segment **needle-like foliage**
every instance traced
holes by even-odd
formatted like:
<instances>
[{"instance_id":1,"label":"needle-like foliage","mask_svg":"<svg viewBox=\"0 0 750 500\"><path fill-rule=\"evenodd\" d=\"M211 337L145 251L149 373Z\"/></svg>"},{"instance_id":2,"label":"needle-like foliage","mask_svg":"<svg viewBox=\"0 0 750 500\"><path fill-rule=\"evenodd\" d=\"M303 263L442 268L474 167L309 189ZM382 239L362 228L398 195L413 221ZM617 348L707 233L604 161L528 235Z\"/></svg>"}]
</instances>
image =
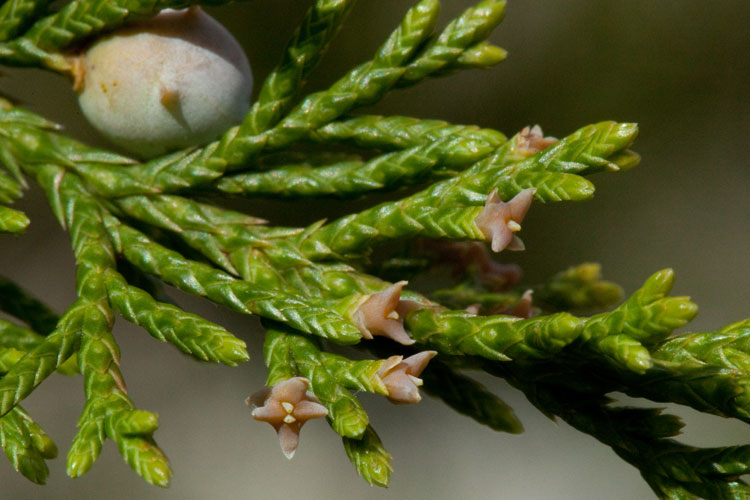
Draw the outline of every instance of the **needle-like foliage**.
<instances>
[{"instance_id":1,"label":"needle-like foliage","mask_svg":"<svg viewBox=\"0 0 750 500\"><path fill-rule=\"evenodd\" d=\"M674 440L683 424L658 410L614 407L606 394L613 392L689 406L704 412L750 421L750 319L711 333L674 334L694 317L698 308L686 297L669 297L674 277L670 269L659 271L617 308L623 290L602 278L598 264L578 264L538 284L522 285L519 267L496 263L489 252L524 248L516 233L533 202L582 201L594 195L590 174L630 169L639 157L629 149L639 131L635 124L605 121L583 127L558 140L531 126L509 136L491 129L430 119L357 113L392 91L461 70L485 68L503 60L507 53L486 40L504 17L504 0L482 0L439 29L439 0L421 0L404 12L403 21L369 59L338 78L329 88L306 94L304 84L351 10L354 0L316 0L285 48L278 47L282 62L267 75L245 119L213 142L141 162L65 136L57 125L0 97L0 232L21 233L30 222L24 214L7 206L19 198L30 180L40 185L61 225L69 231L77 272L77 300L59 316L10 280L0 280L0 360L0 443L14 468L34 482L43 483L48 473L45 461L57 455L55 445L18 404L52 373L81 374L86 401L67 458L68 475L80 477L94 465L106 440L114 440L125 461L148 482L165 487L172 476L166 456L155 443L158 415L135 408L119 370L120 353L112 328L117 314L197 360L234 366L249 360L245 342L219 325L179 308L159 287L162 282L240 313L262 316L265 331L264 360L268 368L267 388L250 397L254 417L273 425L289 458L296 450L302 423L325 415L358 473L370 484L388 486L392 462L356 393L369 392L401 404L420 401L419 387L466 416L497 431L520 433L524 428L510 407L463 370L479 370L505 379L548 416L560 418L602 442L637 469L660 498L747 498L750 488L738 478L750 468L748 446L696 449ZM163 9L224 1L74 0L51 9L48 0L6 0L0 4L0 64L44 68L68 75L73 69L71 55L97 37L133 20L150 17ZM281 227L215 203L229 196L291 198L346 198L401 189L411 185L410 194L302 227ZM435 289L409 289L406 280L441 266L450 268L452 281Z\"/></svg>"}]
</instances>

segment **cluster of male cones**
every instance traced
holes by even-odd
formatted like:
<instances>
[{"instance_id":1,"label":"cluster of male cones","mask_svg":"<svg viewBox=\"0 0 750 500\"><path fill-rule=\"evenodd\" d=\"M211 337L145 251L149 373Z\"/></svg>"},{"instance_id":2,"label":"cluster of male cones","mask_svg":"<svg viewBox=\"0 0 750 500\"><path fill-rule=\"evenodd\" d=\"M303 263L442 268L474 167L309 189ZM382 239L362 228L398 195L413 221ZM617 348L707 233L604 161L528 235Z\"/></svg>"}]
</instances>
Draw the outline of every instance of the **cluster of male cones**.
<instances>
[{"instance_id":1,"label":"cluster of male cones","mask_svg":"<svg viewBox=\"0 0 750 500\"><path fill-rule=\"evenodd\" d=\"M258 391L247 399L247 404L255 407L251 414L255 419L267 422L277 431L282 450L287 458L292 458L298 446L300 430L307 420L327 416L328 411L308 389L309 380L303 377L294 377L279 382L272 387ZM375 336L382 336L404 345L411 345L415 342L404 329L403 316L422 307L418 302L401 299L401 291L408 281L399 281L380 292L374 293L364 299L354 316L364 339L371 339ZM504 250L523 250L524 246L520 238L514 234L522 229L520 224L531 206L535 189L531 188L522 191L508 202L501 201L495 189L489 196L484 208L476 218L476 223L491 243L492 251L497 252ZM389 357L374 376L380 378L387 389L387 397L391 402L401 404L416 403L422 400L418 389L423 383L419 376L438 351L426 350L405 358L399 354ZM505 314L527 318L531 316L531 291L526 291L517 305ZM480 254L482 262L494 262L484 248L469 244L452 243L453 248L474 249L474 255ZM554 143L554 140L538 139L524 147L536 153L541 145ZM541 136L541 129L536 125L533 129L526 128L521 134L525 137L535 134ZM467 307L468 312L478 314L478 304ZM475 263L469 260L463 262L464 267Z\"/></svg>"}]
</instances>

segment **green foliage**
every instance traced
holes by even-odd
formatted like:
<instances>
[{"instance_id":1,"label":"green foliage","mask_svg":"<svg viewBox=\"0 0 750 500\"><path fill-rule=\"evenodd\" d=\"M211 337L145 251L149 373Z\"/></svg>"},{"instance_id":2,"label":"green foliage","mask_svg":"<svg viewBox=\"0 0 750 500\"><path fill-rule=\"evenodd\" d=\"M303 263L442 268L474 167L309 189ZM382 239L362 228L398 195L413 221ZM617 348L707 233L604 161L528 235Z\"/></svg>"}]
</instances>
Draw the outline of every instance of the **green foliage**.
<instances>
[{"instance_id":1,"label":"green foliage","mask_svg":"<svg viewBox=\"0 0 750 500\"><path fill-rule=\"evenodd\" d=\"M325 52L329 44L342 25L344 19L354 4L354 0L330 0L317 2L310 8L286 48L281 63L267 76L257 99L240 127L240 132L244 135L253 135L263 132L277 123L289 109L308 75L315 67Z\"/></svg>"},{"instance_id":2,"label":"green foliage","mask_svg":"<svg viewBox=\"0 0 750 500\"><path fill-rule=\"evenodd\" d=\"M383 487L387 487L389 483L392 470L391 460L391 456L384 447L378 435L372 427L368 427L361 439L353 439L344 437L343 442L347 455L357 471L370 485L375 485Z\"/></svg>"},{"instance_id":3,"label":"green foliage","mask_svg":"<svg viewBox=\"0 0 750 500\"><path fill-rule=\"evenodd\" d=\"M158 415L134 407L119 370L120 354L112 329L116 313L195 359L234 366L249 360L245 342L221 326L173 305L159 284L167 284L241 313L262 316L265 329L264 358L269 388L299 376L306 379L308 410L322 407L356 470L369 484L388 486L392 462L354 391L370 392L397 402L416 402L410 395L424 381L424 391L492 430L519 433L524 428L508 405L462 370L479 370L506 379L542 411L598 439L635 467L661 498L744 498L749 488L737 477L749 471L748 446L696 449L673 440L683 424L657 410L613 407L606 394L616 391L750 422L750 321L741 321L715 332L676 334L698 311L687 297L669 297L675 275L669 269L658 272L614 310L591 314L616 304L623 290L602 279L598 264L580 264L535 285L519 284L519 270L495 263L484 246L489 238L478 218L495 192L504 203L528 188L539 202L587 200L595 191L587 175L635 167L639 157L629 149L639 131L635 124L606 121L583 127L560 140L544 137L536 127L508 137L492 129L410 117L353 114L396 90L460 70L487 67L502 61L507 54L486 39L504 17L505 1L482 0L438 31L439 1L417 1L371 59L347 72L326 89L306 95L303 86L352 8L353 0L318 0L310 7L242 123L226 131L216 142L141 162L78 142L43 118L0 97L0 203L9 204L22 196L28 177L43 187L54 215L69 232L76 261L77 299L59 316L8 279L0 278L0 310L13 318L0 321L0 443L14 468L38 484L48 476L45 460L56 456L55 446L18 404L54 371L82 374L86 401L67 458L68 475L78 478L92 467L107 439L114 441L125 461L148 482L166 487L172 475L165 455L154 443ZM76 51L95 38L131 20L148 17L167 7L224 3L127 0L72 0L53 12L45 0L8 0L0 5L0 63L70 73ZM411 194L305 227L278 227L250 215L223 208L218 201L231 195L289 198L315 197L342 198L395 190L413 185ZM401 290L403 279L450 262L455 280L436 290ZM286 443L301 426L294 406L279 404L282 420L269 419ZM22 212L0 205L0 232L21 233L30 222ZM375 358L333 348L333 342L378 354ZM378 265L378 244L385 255L401 242L405 248ZM513 232L520 229L518 217L497 221ZM371 339L375 335L388 336L412 347ZM428 347L439 355L421 374L430 355Z\"/></svg>"},{"instance_id":4,"label":"green foliage","mask_svg":"<svg viewBox=\"0 0 750 500\"><path fill-rule=\"evenodd\" d=\"M29 480L38 484L44 484L49 473L45 460L54 458L57 454L56 446L37 424L33 422L27 413L20 407L16 407L0 419L0 445L4 450L14 469L21 473Z\"/></svg>"},{"instance_id":5,"label":"green foliage","mask_svg":"<svg viewBox=\"0 0 750 500\"><path fill-rule=\"evenodd\" d=\"M24 0L9 0L0 5L0 41L4 42L9 39L13 38L24 30L28 26L29 22L42 13L49 2L44 1Z\"/></svg>"},{"instance_id":6,"label":"green foliage","mask_svg":"<svg viewBox=\"0 0 750 500\"><path fill-rule=\"evenodd\" d=\"M487 426L496 431L518 434L523 432L523 426L516 416L512 408L478 382L458 372L445 363L433 361L430 365L430 369L424 373L424 390L429 394L439 398L456 411L468 416L477 422Z\"/></svg>"},{"instance_id":7,"label":"green foliage","mask_svg":"<svg viewBox=\"0 0 750 500\"><path fill-rule=\"evenodd\" d=\"M408 316L407 325L412 336L417 341L447 354L464 354L481 356L499 361L506 361L512 359L540 358L553 356L578 337L582 331L583 321L567 313L560 313L523 320L509 316L477 316L466 312L458 311L437 312L427 309L423 309Z\"/></svg>"},{"instance_id":8,"label":"green foliage","mask_svg":"<svg viewBox=\"0 0 750 500\"><path fill-rule=\"evenodd\" d=\"M557 274L549 282L542 285L535 290L535 298L541 302L557 309L568 310L581 310L598 309L608 307L620 300L623 292L619 285L601 279L601 269L598 263L585 263L568 269Z\"/></svg>"},{"instance_id":9,"label":"green foliage","mask_svg":"<svg viewBox=\"0 0 750 500\"><path fill-rule=\"evenodd\" d=\"M147 292L127 284L123 277L114 271L108 270L106 280L107 291L112 308L126 319L143 327L154 337L160 340L170 342L183 352L203 361L219 362L232 367L249 360L249 356L246 350L245 342L239 339L220 326L193 314L185 312L173 305L156 301Z\"/></svg>"},{"instance_id":10,"label":"green foliage","mask_svg":"<svg viewBox=\"0 0 750 500\"><path fill-rule=\"evenodd\" d=\"M29 225L30 221L26 215L22 212L0 205L0 233L22 233Z\"/></svg>"},{"instance_id":11,"label":"green foliage","mask_svg":"<svg viewBox=\"0 0 750 500\"><path fill-rule=\"evenodd\" d=\"M280 166L269 172L248 173L225 177L215 186L221 191L233 194L291 197L325 196L348 197L382 189L400 187L454 174L495 150L504 137L498 132L487 130L489 138L478 137L481 130L451 125L443 122L427 121L425 124L413 123L415 135L426 129L434 138L422 138L423 143L404 150L381 155L370 161L346 161L323 167L304 165ZM360 119L350 120L354 126L363 130L349 131L352 135L346 140L382 147L397 142L404 143L403 138L397 139L401 124L415 121L410 119L369 117L368 124ZM367 135L376 134L377 141L368 141ZM376 131L368 130L373 126Z\"/></svg>"},{"instance_id":12,"label":"green foliage","mask_svg":"<svg viewBox=\"0 0 750 500\"><path fill-rule=\"evenodd\" d=\"M664 414L658 409L611 407L608 399L575 392L566 392L542 385L534 386L534 393L529 398L540 410L557 415L575 428L591 435L603 443L608 445L622 458L636 467L658 496L667 499L689 499L706 498L727 499L746 498L750 493L750 487L738 477L747 471L748 446L716 448L696 448L682 444L670 438L678 434L683 425L677 417ZM523 389L528 396L532 393L527 389ZM515 382L520 386L524 382Z\"/></svg>"}]
</instances>

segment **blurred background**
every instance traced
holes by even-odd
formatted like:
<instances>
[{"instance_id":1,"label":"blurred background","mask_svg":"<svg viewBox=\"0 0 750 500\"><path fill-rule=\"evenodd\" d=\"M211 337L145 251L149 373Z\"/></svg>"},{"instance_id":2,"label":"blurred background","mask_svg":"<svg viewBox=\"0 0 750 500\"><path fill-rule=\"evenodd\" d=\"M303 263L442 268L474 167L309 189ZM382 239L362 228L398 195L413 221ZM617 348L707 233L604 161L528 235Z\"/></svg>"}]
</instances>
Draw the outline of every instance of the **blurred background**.
<instances>
[{"instance_id":1,"label":"blurred background","mask_svg":"<svg viewBox=\"0 0 750 500\"><path fill-rule=\"evenodd\" d=\"M533 206L524 224L525 253L502 253L502 260L521 262L531 283L584 260L602 262L605 276L632 292L654 271L673 266L678 277L674 293L690 295L702 309L691 330L710 330L750 315L750 220L750 172L746 153L750 120L749 3L743 0L631 0L625 3L600 0L510 0L506 19L491 39L509 51L509 60L488 71L464 73L393 93L369 112L437 118L495 128L509 135L529 124L540 123L548 134L561 137L586 124L608 119L640 122L641 134L634 147L644 159L634 171L592 177L598 189L592 202ZM286 461L270 426L253 421L243 399L263 385L264 373L257 322L193 298L175 295L183 307L211 318L248 341L252 361L235 369L196 363L120 320L115 332L122 349L122 370L136 406L159 413L162 426L155 436L170 458L174 473L172 485L167 491L146 485L121 460L111 441L90 473L74 481L65 476L65 457L84 400L80 378L50 377L24 404L56 442L62 455L51 462L51 475L46 488L32 485L6 465L0 464L0 498L21 499L325 499L330 498L409 499L640 499L653 497L637 472L592 438L543 417L516 391L498 380L481 379L513 406L527 429L521 436L497 434L427 398L415 406L393 406L378 397L362 396L372 422L395 460L390 489L369 488L351 468L338 437L320 420L306 425L295 460ZM2 237L0 272L16 280L61 311L74 299L74 268L67 236L57 225L38 190L33 188L18 205L30 215L33 224L22 238ZM228 26L246 48L259 88L310 0L255 0L209 10ZM361 0L310 84L311 91L326 87L350 67L369 58L412 2L393 0ZM0 88L85 141L103 145L82 119L68 81L39 70L3 70ZM750 434L745 424L677 409L688 423L683 442L704 446L748 443ZM294 206L264 201L247 207L275 223L305 223ZM444 22L473 3L466 0L444 0ZM317 214L336 215L363 203L330 203Z\"/></svg>"}]
</instances>

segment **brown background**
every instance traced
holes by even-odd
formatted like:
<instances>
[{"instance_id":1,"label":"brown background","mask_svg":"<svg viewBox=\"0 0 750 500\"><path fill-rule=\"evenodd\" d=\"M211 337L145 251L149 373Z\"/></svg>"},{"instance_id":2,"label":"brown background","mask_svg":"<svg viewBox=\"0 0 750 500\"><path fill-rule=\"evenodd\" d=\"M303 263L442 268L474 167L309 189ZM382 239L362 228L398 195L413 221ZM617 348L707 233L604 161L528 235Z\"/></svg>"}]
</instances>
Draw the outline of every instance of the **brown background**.
<instances>
[{"instance_id":1,"label":"brown background","mask_svg":"<svg viewBox=\"0 0 750 500\"><path fill-rule=\"evenodd\" d=\"M633 172L595 177L596 199L582 204L534 205L524 225L525 253L502 256L522 262L531 282L579 261L600 261L607 276L632 291L655 270L672 265L677 273L676 294L690 294L702 309L691 329L708 330L748 316L750 175L745 157L750 116L748 63L750 4L742 0L629 0L512 0L507 17L492 39L510 51L510 58L499 67L483 72L469 72L392 94L373 111L445 119L497 128L509 134L530 123L540 123L551 135L562 136L583 125L605 119L640 122L642 135L635 144L644 161ZM213 318L248 340L252 362L235 369L198 364L121 321L115 330L122 349L122 369L135 404L160 414L162 427L155 436L169 456L175 473L170 490L148 487L123 464L111 442L89 475L73 481L64 475L64 459L83 401L80 379L53 376L24 404L62 449L46 488L31 485L5 465L0 465L0 499L90 498L221 499L427 498L431 499L648 498L651 494L636 472L602 445L562 424L555 425L533 409L520 394L495 380L484 380L512 404L528 430L522 436L497 435L429 399L410 407L393 407L375 397L362 396L373 422L395 459L391 489L371 489L355 475L336 436L322 421L307 425L296 458L287 463L270 428L252 420L242 400L261 385L264 377L256 322L192 298L178 297L183 306ZM51 216L35 188L20 204L33 219L29 233L21 238L2 237L0 270L47 300L60 312L73 300L74 274L67 237ZM256 0L212 10L244 44L258 81L267 73L309 1ZM410 2L391 0L361 1L310 86L322 89L351 66L366 59L397 22ZM89 142L96 141L81 118L66 80L35 70L14 70L0 80L0 88ZM746 425L681 409L689 425L684 441L707 446L748 442ZM300 207L266 202L251 204L254 211L282 224L297 220ZM444 19L471 4L467 1L444 0ZM361 202L318 207L327 214L343 213Z\"/></svg>"}]
</instances>

